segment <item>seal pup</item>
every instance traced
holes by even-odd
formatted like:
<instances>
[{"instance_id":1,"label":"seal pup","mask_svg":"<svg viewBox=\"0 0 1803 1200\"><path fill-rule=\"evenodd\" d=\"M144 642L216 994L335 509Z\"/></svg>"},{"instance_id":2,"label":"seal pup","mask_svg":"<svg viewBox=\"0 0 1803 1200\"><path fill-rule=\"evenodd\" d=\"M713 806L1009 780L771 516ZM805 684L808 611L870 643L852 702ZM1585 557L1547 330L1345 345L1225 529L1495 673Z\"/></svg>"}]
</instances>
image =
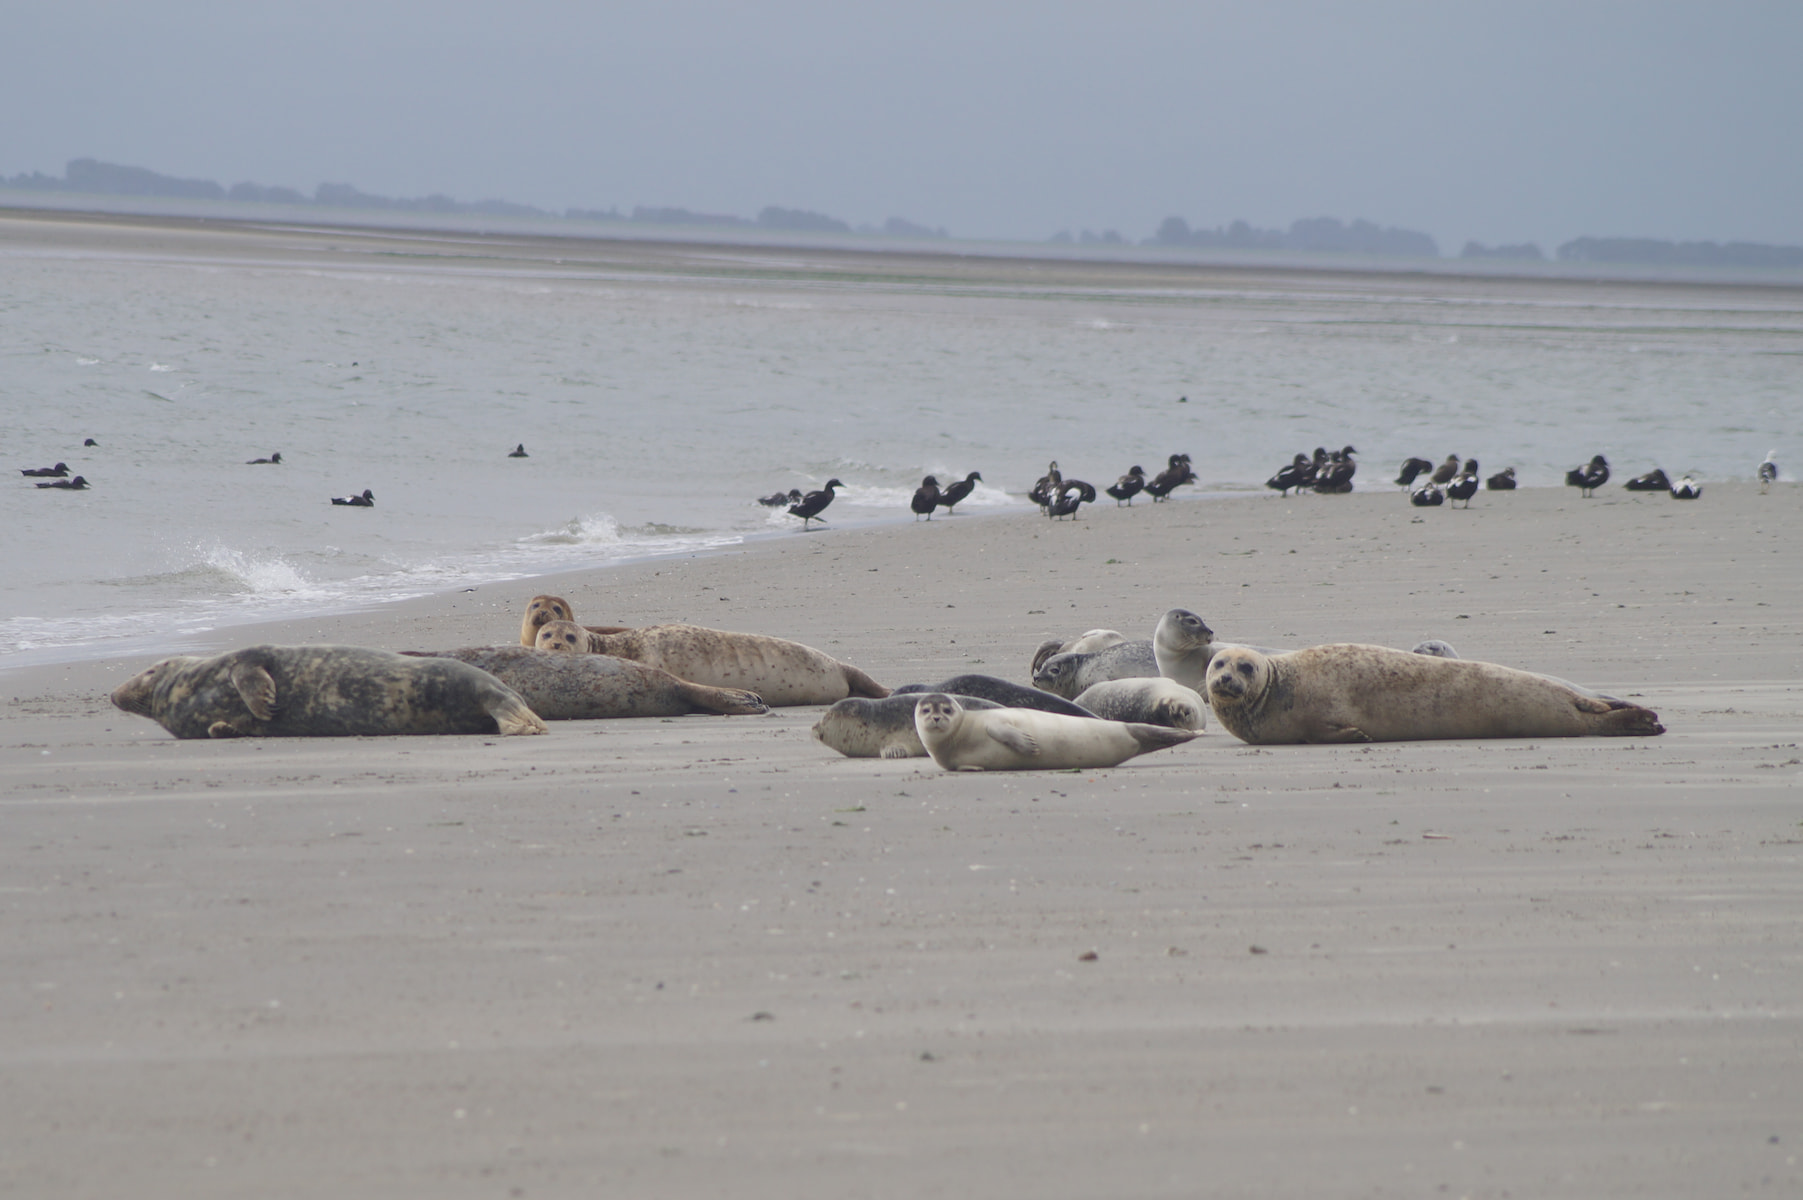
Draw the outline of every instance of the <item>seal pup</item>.
<instances>
[{"instance_id":1,"label":"seal pup","mask_svg":"<svg viewBox=\"0 0 1803 1200\"><path fill-rule=\"evenodd\" d=\"M941 768L958 771L1089 769L1111 767L1137 755L1187 742L1197 736L1195 731L1149 725L1076 718L1024 709L967 710L946 693L926 693L918 698L915 718L917 734L928 753Z\"/></svg>"},{"instance_id":2,"label":"seal pup","mask_svg":"<svg viewBox=\"0 0 1803 1200\"><path fill-rule=\"evenodd\" d=\"M484 670L518 693L535 714L545 720L593 719L684 715L697 712L724 715L765 714L769 709L755 693L739 689L709 687L680 679L663 670L637 662L601 655L568 655L517 646L493 646L440 651L404 651L405 656L452 659Z\"/></svg>"},{"instance_id":3,"label":"seal pup","mask_svg":"<svg viewBox=\"0 0 1803 1200\"><path fill-rule=\"evenodd\" d=\"M835 495L834 489L845 485L836 478L832 478L819 490L809 492L803 498L788 509L790 515L800 517L804 520L804 532L808 529L810 520L819 519L818 514L834 501Z\"/></svg>"},{"instance_id":4,"label":"seal pup","mask_svg":"<svg viewBox=\"0 0 1803 1200\"><path fill-rule=\"evenodd\" d=\"M1517 486L1515 467L1509 467L1500 472L1491 476L1486 481L1486 489L1491 490L1515 490Z\"/></svg>"},{"instance_id":5,"label":"seal pup","mask_svg":"<svg viewBox=\"0 0 1803 1200\"><path fill-rule=\"evenodd\" d=\"M507 456L511 458L521 458L530 457L524 448L523 443L519 443Z\"/></svg>"},{"instance_id":6,"label":"seal pup","mask_svg":"<svg viewBox=\"0 0 1803 1200\"><path fill-rule=\"evenodd\" d=\"M1768 451L1767 456L1757 469L1757 477L1759 481L1761 493L1765 494L1770 484L1776 481L1778 477L1778 468L1775 460L1776 448Z\"/></svg>"},{"instance_id":7,"label":"seal pup","mask_svg":"<svg viewBox=\"0 0 1803 1200\"><path fill-rule=\"evenodd\" d=\"M1672 485L1669 478L1662 468L1656 468L1652 471L1630 479L1623 484L1624 489L1632 491L1668 491Z\"/></svg>"},{"instance_id":8,"label":"seal pup","mask_svg":"<svg viewBox=\"0 0 1803 1200\"><path fill-rule=\"evenodd\" d=\"M449 659L421 659L368 648L334 645L258 645L210 657L180 656L163 660L116 687L110 701L122 710L154 719L177 738L252 736L372 736L406 734L497 733L508 735L545 733L546 726L517 693L477 667Z\"/></svg>"},{"instance_id":9,"label":"seal pup","mask_svg":"<svg viewBox=\"0 0 1803 1200\"><path fill-rule=\"evenodd\" d=\"M980 472L972 471L964 479L951 482L940 494L937 505L946 509L949 516L953 512L955 505L966 499L974 490L976 483L981 481Z\"/></svg>"},{"instance_id":10,"label":"seal pup","mask_svg":"<svg viewBox=\"0 0 1803 1200\"><path fill-rule=\"evenodd\" d=\"M1123 503L1130 507L1133 497L1142 492L1147 482L1143 466L1133 464L1128 471L1117 479L1116 483L1104 489L1109 495L1117 500L1117 508Z\"/></svg>"},{"instance_id":11,"label":"seal pup","mask_svg":"<svg viewBox=\"0 0 1803 1200\"><path fill-rule=\"evenodd\" d=\"M522 619L520 631L520 645L529 648L534 646L539 628L551 621L575 621L572 606L562 597L543 594L531 598ZM588 633L613 634L626 632L633 627L582 625Z\"/></svg>"},{"instance_id":12,"label":"seal pup","mask_svg":"<svg viewBox=\"0 0 1803 1200\"><path fill-rule=\"evenodd\" d=\"M1580 488L1581 496L1589 498L1595 489L1606 483L1610 475L1610 469L1603 455L1597 453L1587 465L1568 470L1565 479L1566 485Z\"/></svg>"},{"instance_id":13,"label":"seal pup","mask_svg":"<svg viewBox=\"0 0 1803 1200\"><path fill-rule=\"evenodd\" d=\"M280 452L276 452L267 457L259 458L248 460L246 465L281 465L282 459Z\"/></svg>"},{"instance_id":14,"label":"seal pup","mask_svg":"<svg viewBox=\"0 0 1803 1200\"><path fill-rule=\"evenodd\" d=\"M830 704L851 694L882 698L891 692L859 669L804 644L764 635L717 630L685 624L654 625L610 634L592 633L571 622L551 621L539 629L534 645L541 650L609 655L645 663L694 683L753 691L769 706Z\"/></svg>"},{"instance_id":15,"label":"seal pup","mask_svg":"<svg viewBox=\"0 0 1803 1200\"><path fill-rule=\"evenodd\" d=\"M805 498L799 488L791 488L787 493L780 491L759 498L757 502L766 507L780 507L799 503Z\"/></svg>"},{"instance_id":16,"label":"seal pup","mask_svg":"<svg viewBox=\"0 0 1803 1200\"><path fill-rule=\"evenodd\" d=\"M340 506L373 507L373 492L366 488L361 495L354 495L346 497L331 497L331 505Z\"/></svg>"},{"instance_id":17,"label":"seal pup","mask_svg":"<svg viewBox=\"0 0 1803 1200\"><path fill-rule=\"evenodd\" d=\"M1093 629L1075 638L1063 641L1052 639L1042 642L1035 652L1029 668L1029 675L1037 671L1047 659L1057 654L1098 650L1124 642L1129 639L1117 631L1108 629Z\"/></svg>"},{"instance_id":18,"label":"seal pup","mask_svg":"<svg viewBox=\"0 0 1803 1200\"><path fill-rule=\"evenodd\" d=\"M21 469L21 474L26 477L66 477L70 474L67 464L59 461L52 467L47 468Z\"/></svg>"},{"instance_id":19,"label":"seal pup","mask_svg":"<svg viewBox=\"0 0 1803 1200\"><path fill-rule=\"evenodd\" d=\"M40 489L84 490L90 486L83 476L78 475L71 479L57 479L46 482L37 482L36 487Z\"/></svg>"},{"instance_id":20,"label":"seal pup","mask_svg":"<svg viewBox=\"0 0 1803 1200\"><path fill-rule=\"evenodd\" d=\"M879 699L848 697L832 704L810 729L814 737L828 747L847 757L878 757L886 759L928 756L915 727L915 713L920 693L898 693ZM993 701L949 692L966 711L1006 707Z\"/></svg>"},{"instance_id":21,"label":"seal pup","mask_svg":"<svg viewBox=\"0 0 1803 1200\"><path fill-rule=\"evenodd\" d=\"M1107 680L1094 684L1078 695L1075 702L1105 720L1155 725L1173 728L1200 731L1205 728L1207 705L1197 691L1172 679L1160 677Z\"/></svg>"},{"instance_id":22,"label":"seal pup","mask_svg":"<svg viewBox=\"0 0 1803 1200\"><path fill-rule=\"evenodd\" d=\"M1701 485L1697 484L1691 476L1687 475L1677 483L1670 486L1670 494L1674 499L1689 500L1700 498L1702 491Z\"/></svg>"},{"instance_id":23,"label":"seal pup","mask_svg":"<svg viewBox=\"0 0 1803 1200\"><path fill-rule=\"evenodd\" d=\"M910 684L893 689L892 695L913 695L935 692L979 698L1003 707L1028 708L1078 717L1094 718L1095 714L1072 701L1048 692L985 674L971 673L954 676L936 685Z\"/></svg>"},{"instance_id":24,"label":"seal pup","mask_svg":"<svg viewBox=\"0 0 1803 1200\"><path fill-rule=\"evenodd\" d=\"M936 477L928 474L923 480L922 484L915 492L910 502L911 509L916 516L916 521L923 513L930 522L933 511L939 504L940 494Z\"/></svg>"},{"instance_id":25,"label":"seal pup","mask_svg":"<svg viewBox=\"0 0 1803 1200\"><path fill-rule=\"evenodd\" d=\"M1434 470L1434 464L1429 460L1417 457L1409 457L1402 465L1395 483L1400 486L1406 488L1411 484L1418 475Z\"/></svg>"},{"instance_id":26,"label":"seal pup","mask_svg":"<svg viewBox=\"0 0 1803 1200\"><path fill-rule=\"evenodd\" d=\"M1152 643L1149 639L1127 641L1092 652L1068 652L1050 656L1035 670L1032 681L1035 687L1072 700L1092 684L1110 679L1159 676Z\"/></svg>"},{"instance_id":27,"label":"seal pup","mask_svg":"<svg viewBox=\"0 0 1803 1200\"><path fill-rule=\"evenodd\" d=\"M1270 656L1243 647L1217 654L1207 673L1207 694L1218 722L1237 737L1252 744L1340 743L1433 739L1655 735L1665 731L1652 711L1626 702L1587 695L1547 677L1481 661L1436 657L1371 645L1332 644Z\"/></svg>"}]
</instances>

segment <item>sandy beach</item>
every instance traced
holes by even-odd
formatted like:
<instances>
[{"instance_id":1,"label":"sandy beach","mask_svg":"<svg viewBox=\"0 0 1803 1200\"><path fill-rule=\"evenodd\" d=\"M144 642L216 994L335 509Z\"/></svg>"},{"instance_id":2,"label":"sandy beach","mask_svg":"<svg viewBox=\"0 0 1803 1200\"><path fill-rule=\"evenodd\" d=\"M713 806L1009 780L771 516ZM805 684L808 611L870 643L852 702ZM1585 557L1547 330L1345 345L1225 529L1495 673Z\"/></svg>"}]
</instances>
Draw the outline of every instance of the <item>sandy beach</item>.
<instances>
[{"instance_id":1,"label":"sandy beach","mask_svg":"<svg viewBox=\"0 0 1803 1200\"><path fill-rule=\"evenodd\" d=\"M847 760L810 738L817 707L767 715L554 723L548 736L180 742L105 697L146 659L0 671L0 847L6 918L0 929L0 1191L27 1197L1034 1196L1781 1196L1803 1188L1803 488L1713 484L1700 502L1556 488L1480 495L1471 511L1414 510L1395 492L1097 507L1062 525L1025 514L782 536L732 551L484 587L347 616L219 632L208 651L274 640L424 649L511 642L529 596L557 591L590 623L688 622L801 639L896 685L975 669L1020 680L1039 641L1104 625L1144 637L1168 607L1192 607L1224 638L1277 646L1446 639L1463 655L1560 675L1655 708L1664 737L1251 748L1221 731L1108 771L949 775L925 760Z\"/></svg>"}]
</instances>

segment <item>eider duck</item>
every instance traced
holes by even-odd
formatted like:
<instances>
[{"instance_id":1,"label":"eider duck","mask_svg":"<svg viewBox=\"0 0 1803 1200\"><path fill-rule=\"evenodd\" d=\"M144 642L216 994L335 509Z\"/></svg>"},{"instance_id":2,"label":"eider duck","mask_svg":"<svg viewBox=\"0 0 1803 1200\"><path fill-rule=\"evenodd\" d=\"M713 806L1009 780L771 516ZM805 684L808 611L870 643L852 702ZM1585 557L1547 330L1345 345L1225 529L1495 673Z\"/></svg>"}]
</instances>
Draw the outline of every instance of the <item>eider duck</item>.
<instances>
[{"instance_id":1,"label":"eider duck","mask_svg":"<svg viewBox=\"0 0 1803 1200\"><path fill-rule=\"evenodd\" d=\"M972 471L962 480L955 480L942 490L937 505L945 508L949 515L956 504L964 500L972 493L977 482L981 481L980 472Z\"/></svg>"},{"instance_id":2,"label":"eider duck","mask_svg":"<svg viewBox=\"0 0 1803 1200\"><path fill-rule=\"evenodd\" d=\"M1124 503L1131 507L1131 499L1144 489L1147 482L1143 467L1135 464L1113 484L1103 490L1117 500L1117 507Z\"/></svg>"},{"instance_id":3,"label":"eider duck","mask_svg":"<svg viewBox=\"0 0 1803 1200\"><path fill-rule=\"evenodd\" d=\"M804 531L808 529L810 520L819 519L818 514L835 500L834 488L846 485L836 478L832 478L819 490L811 491L800 501L790 507L788 511L790 515L801 517L804 521Z\"/></svg>"},{"instance_id":4,"label":"eider duck","mask_svg":"<svg viewBox=\"0 0 1803 1200\"><path fill-rule=\"evenodd\" d=\"M1687 474L1678 483L1671 486L1670 493L1674 499L1689 500L1700 498L1703 489Z\"/></svg>"},{"instance_id":5,"label":"eider duck","mask_svg":"<svg viewBox=\"0 0 1803 1200\"><path fill-rule=\"evenodd\" d=\"M78 475L71 479L57 479L47 482L40 482L36 484L37 488L42 489L51 488L69 490L86 490L89 486L84 477Z\"/></svg>"},{"instance_id":6,"label":"eider duck","mask_svg":"<svg viewBox=\"0 0 1803 1200\"><path fill-rule=\"evenodd\" d=\"M331 497L331 504L338 506L373 507L373 491L366 489L359 495L354 495L346 497Z\"/></svg>"},{"instance_id":7,"label":"eider duck","mask_svg":"<svg viewBox=\"0 0 1803 1200\"><path fill-rule=\"evenodd\" d=\"M508 457L515 458L522 458L529 457L528 453L524 450L523 443L516 444L516 448L508 454Z\"/></svg>"},{"instance_id":8,"label":"eider duck","mask_svg":"<svg viewBox=\"0 0 1803 1200\"><path fill-rule=\"evenodd\" d=\"M1775 460L1776 448L1768 451L1766 458L1758 467L1757 474L1762 494L1766 491L1770 484L1776 481L1778 477L1778 468Z\"/></svg>"},{"instance_id":9,"label":"eider duck","mask_svg":"<svg viewBox=\"0 0 1803 1200\"><path fill-rule=\"evenodd\" d=\"M58 462L54 467L31 469L21 469L21 475L28 477L66 477L70 473L66 463Z\"/></svg>"},{"instance_id":10,"label":"eider duck","mask_svg":"<svg viewBox=\"0 0 1803 1200\"><path fill-rule=\"evenodd\" d=\"M922 484L916 491L911 500L911 508L917 517L924 514L929 521L940 499L940 493L935 475L928 475L923 480Z\"/></svg>"},{"instance_id":11,"label":"eider duck","mask_svg":"<svg viewBox=\"0 0 1803 1200\"><path fill-rule=\"evenodd\" d=\"M1514 467L1509 467L1495 475L1490 476L1486 481L1486 488L1490 490L1514 490L1517 486Z\"/></svg>"},{"instance_id":12,"label":"eider duck","mask_svg":"<svg viewBox=\"0 0 1803 1200\"><path fill-rule=\"evenodd\" d=\"M767 507L779 507L799 503L803 498L803 493L797 488L791 488L787 492L779 491L758 499L758 503Z\"/></svg>"},{"instance_id":13,"label":"eider duck","mask_svg":"<svg viewBox=\"0 0 1803 1200\"><path fill-rule=\"evenodd\" d=\"M1404 487L1410 486L1418 475L1432 470L1434 465L1431 461L1417 457L1410 457L1403 463L1398 476L1395 481L1397 485Z\"/></svg>"},{"instance_id":14,"label":"eider duck","mask_svg":"<svg viewBox=\"0 0 1803 1200\"><path fill-rule=\"evenodd\" d=\"M1632 491L1666 491L1671 489L1672 484L1665 472L1660 468L1656 468L1652 471L1624 482L1624 489Z\"/></svg>"},{"instance_id":15,"label":"eider duck","mask_svg":"<svg viewBox=\"0 0 1803 1200\"><path fill-rule=\"evenodd\" d=\"M277 452L265 458L258 458L247 461L247 465L259 465L270 464L279 465L282 461L281 454Z\"/></svg>"},{"instance_id":16,"label":"eider duck","mask_svg":"<svg viewBox=\"0 0 1803 1200\"><path fill-rule=\"evenodd\" d=\"M1567 471L1565 481L1567 485L1580 488L1582 496L1588 498L1594 490L1606 483L1610 475L1610 469L1603 455L1599 454L1594 456L1587 465Z\"/></svg>"}]
</instances>

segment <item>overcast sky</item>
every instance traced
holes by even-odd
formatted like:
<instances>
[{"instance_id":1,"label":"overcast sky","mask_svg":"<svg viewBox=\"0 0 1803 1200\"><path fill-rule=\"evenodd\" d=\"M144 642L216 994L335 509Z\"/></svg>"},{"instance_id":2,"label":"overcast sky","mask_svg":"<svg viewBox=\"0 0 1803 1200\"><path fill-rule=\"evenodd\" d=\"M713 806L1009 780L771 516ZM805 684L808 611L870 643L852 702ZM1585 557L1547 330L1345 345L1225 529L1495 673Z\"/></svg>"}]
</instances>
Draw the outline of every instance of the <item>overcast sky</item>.
<instances>
[{"instance_id":1,"label":"overcast sky","mask_svg":"<svg viewBox=\"0 0 1803 1200\"><path fill-rule=\"evenodd\" d=\"M858 224L899 216L965 237L1044 238L1059 230L1115 230L1137 242L1173 214L1203 228L1242 218L1264 228L1318 215L1427 231L1452 255L1467 241L1558 243L1583 234L1803 243L1803 3L1798 0L1487 0L1233 0L1071 2L715 0L577 4L521 0L221 0L0 0L0 176L35 170L60 176L68 159L87 156L186 177L298 187L341 181L381 195L508 199L554 210L665 205L752 217L767 204L815 210Z\"/></svg>"}]
</instances>

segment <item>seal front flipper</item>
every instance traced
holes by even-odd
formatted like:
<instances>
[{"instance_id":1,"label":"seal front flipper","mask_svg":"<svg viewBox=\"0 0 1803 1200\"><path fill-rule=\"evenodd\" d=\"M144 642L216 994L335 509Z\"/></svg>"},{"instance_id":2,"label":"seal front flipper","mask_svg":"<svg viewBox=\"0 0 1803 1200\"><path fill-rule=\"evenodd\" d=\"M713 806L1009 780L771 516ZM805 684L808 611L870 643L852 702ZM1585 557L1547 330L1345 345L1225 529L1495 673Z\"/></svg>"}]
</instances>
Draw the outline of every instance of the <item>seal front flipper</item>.
<instances>
[{"instance_id":1,"label":"seal front flipper","mask_svg":"<svg viewBox=\"0 0 1803 1200\"><path fill-rule=\"evenodd\" d=\"M1371 742L1373 739L1356 726L1326 726L1320 737L1313 739L1317 744L1354 744Z\"/></svg>"},{"instance_id":2,"label":"seal front flipper","mask_svg":"<svg viewBox=\"0 0 1803 1200\"><path fill-rule=\"evenodd\" d=\"M212 723L207 730L207 737L212 738L224 738L241 736L240 731L229 722L224 720L220 720Z\"/></svg>"},{"instance_id":3,"label":"seal front flipper","mask_svg":"<svg viewBox=\"0 0 1803 1200\"><path fill-rule=\"evenodd\" d=\"M985 730L991 738L1016 753L1027 755L1037 755L1039 751L1038 743L1031 735L1014 727L995 723L985 725Z\"/></svg>"},{"instance_id":4,"label":"seal front flipper","mask_svg":"<svg viewBox=\"0 0 1803 1200\"><path fill-rule=\"evenodd\" d=\"M247 661L240 661L231 668L230 678L233 685L254 717L263 721L273 720L279 707L274 680L263 666ZM209 729L210 736L220 736Z\"/></svg>"}]
</instances>

